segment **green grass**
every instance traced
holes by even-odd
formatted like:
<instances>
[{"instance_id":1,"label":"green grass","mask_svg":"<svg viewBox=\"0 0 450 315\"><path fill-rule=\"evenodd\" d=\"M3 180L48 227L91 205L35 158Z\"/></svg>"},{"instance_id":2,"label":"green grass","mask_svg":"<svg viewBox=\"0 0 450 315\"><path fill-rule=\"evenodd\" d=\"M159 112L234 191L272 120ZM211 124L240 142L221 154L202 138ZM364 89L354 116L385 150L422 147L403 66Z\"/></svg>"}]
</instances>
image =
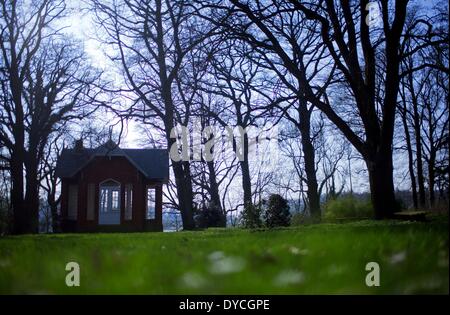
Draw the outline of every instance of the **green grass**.
<instances>
[{"instance_id":1,"label":"green grass","mask_svg":"<svg viewBox=\"0 0 450 315\"><path fill-rule=\"evenodd\" d=\"M321 224L282 229L253 231L237 229L212 229L204 231L172 233L89 234L40 235L0 238L0 293L55 294L78 294L83 293L106 294L340 294L380 294L449 293L449 269L448 218L441 220L424 223L391 221L383 222L363 221L341 224ZM81 271L81 287L67 287L65 283L65 264L70 261L79 262ZM365 264L371 261L379 262L381 272L381 287L367 287L365 283Z\"/></svg>"}]
</instances>

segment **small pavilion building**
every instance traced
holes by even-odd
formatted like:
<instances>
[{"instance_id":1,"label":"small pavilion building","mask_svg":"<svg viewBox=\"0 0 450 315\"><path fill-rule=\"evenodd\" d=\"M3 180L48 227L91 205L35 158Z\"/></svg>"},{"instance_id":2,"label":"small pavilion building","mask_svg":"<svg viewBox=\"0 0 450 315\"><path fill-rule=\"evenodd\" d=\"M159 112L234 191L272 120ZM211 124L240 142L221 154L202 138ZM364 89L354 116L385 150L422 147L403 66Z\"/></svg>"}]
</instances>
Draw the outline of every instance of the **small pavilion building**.
<instances>
[{"instance_id":1,"label":"small pavilion building","mask_svg":"<svg viewBox=\"0 0 450 315\"><path fill-rule=\"evenodd\" d=\"M169 179L169 163L167 149L122 149L111 140L96 148L84 148L81 140L78 140L72 149L64 149L57 163L56 174L61 180L61 225L63 232L138 231L162 231L162 187Z\"/></svg>"}]
</instances>

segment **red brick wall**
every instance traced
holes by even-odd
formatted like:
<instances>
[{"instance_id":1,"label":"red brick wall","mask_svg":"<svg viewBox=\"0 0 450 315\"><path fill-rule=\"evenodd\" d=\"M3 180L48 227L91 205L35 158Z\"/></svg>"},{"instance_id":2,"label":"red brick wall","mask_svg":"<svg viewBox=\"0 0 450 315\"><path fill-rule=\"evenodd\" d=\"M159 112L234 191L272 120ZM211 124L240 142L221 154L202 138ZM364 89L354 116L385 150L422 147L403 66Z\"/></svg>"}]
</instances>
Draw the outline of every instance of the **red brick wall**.
<instances>
[{"instance_id":1,"label":"red brick wall","mask_svg":"<svg viewBox=\"0 0 450 315\"><path fill-rule=\"evenodd\" d=\"M61 211L63 218L63 230L68 231L91 232L100 231L143 231L147 230L156 231L162 231L162 183L148 180L139 170L124 157L96 157L71 179L63 179L61 190L62 195L61 206ZM99 184L109 179L111 179L120 183L121 187L121 224L108 226L98 224L99 200ZM66 220L67 216L68 204L67 200L68 186L71 184L78 184L78 218L77 222ZM156 220L146 220L146 187L149 185L155 187L156 205ZM89 182L95 184L95 219L91 221L87 220L87 191ZM132 184L133 188L132 209L133 213L132 220L124 220L125 200L125 184Z\"/></svg>"}]
</instances>

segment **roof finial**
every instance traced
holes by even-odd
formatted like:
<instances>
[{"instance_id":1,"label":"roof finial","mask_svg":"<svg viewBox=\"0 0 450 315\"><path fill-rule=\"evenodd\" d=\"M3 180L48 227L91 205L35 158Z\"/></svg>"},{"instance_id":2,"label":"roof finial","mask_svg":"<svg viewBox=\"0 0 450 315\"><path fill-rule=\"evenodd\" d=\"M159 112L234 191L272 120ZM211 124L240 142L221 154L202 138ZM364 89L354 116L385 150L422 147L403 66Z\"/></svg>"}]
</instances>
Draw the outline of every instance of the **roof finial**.
<instances>
[{"instance_id":1,"label":"roof finial","mask_svg":"<svg viewBox=\"0 0 450 315\"><path fill-rule=\"evenodd\" d=\"M112 140L113 134L113 126L109 126L108 136L108 140L107 141L104 145L108 150L109 151L114 149L118 146L117 145L113 139Z\"/></svg>"},{"instance_id":2,"label":"roof finial","mask_svg":"<svg viewBox=\"0 0 450 315\"><path fill-rule=\"evenodd\" d=\"M74 148L76 152L80 152L84 149L83 140L82 138L75 140L74 144Z\"/></svg>"}]
</instances>

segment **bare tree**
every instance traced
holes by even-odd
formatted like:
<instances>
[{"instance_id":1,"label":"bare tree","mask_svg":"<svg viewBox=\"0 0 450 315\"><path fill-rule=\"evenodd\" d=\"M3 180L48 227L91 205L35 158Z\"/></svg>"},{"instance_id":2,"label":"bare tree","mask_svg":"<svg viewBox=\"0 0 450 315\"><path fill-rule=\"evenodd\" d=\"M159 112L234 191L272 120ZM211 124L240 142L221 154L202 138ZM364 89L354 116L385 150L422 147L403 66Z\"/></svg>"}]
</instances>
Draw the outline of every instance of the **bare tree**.
<instances>
[{"instance_id":1,"label":"bare tree","mask_svg":"<svg viewBox=\"0 0 450 315\"><path fill-rule=\"evenodd\" d=\"M237 143L236 138L230 135L230 137L233 142L232 148L235 153L242 155L239 162L241 173L244 205L248 205L252 204L252 188L249 159L249 136L247 132L249 127L257 125L258 113L258 95L254 90L253 86L257 80L257 75L260 69L247 58L247 51L244 43L237 41L226 41L223 46L210 60L210 69L209 76L203 79L202 91L215 95L219 100L212 106L204 107L206 115L213 117L215 121L224 128L232 126L236 126L242 129L243 133L240 138L240 143Z\"/></svg>"},{"instance_id":2,"label":"bare tree","mask_svg":"<svg viewBox=\"0 0 450 315\"><path fill-rule=\"evenodd\" d=\"M187 127L191 111L195 87L190 85L192 76L198 75L198 61L195 61L194 50L212 30L208 29L204 22L199 21L195 16L196 8L187 1L147 0L145 1L121 1L115 2L93 1L93 11L96 16L96 20L102 31L100 35L118 54L111 53L112 60L118 63L122 71L126 87L116 92L132 93L132 105L120 113L129 117L139 118L147 122L160 127L163 131L168 148L176 147L177 139L170 134L177 123ZM189 161L176 161L172 159L171 165L175 179L178 201L178 206L181 211L184 229L194 229L192 184Z\"/></svg>"},{"instance_id":3,"label":"bare tree","mask_svg":"<svg viewBox=\"0 0 450 315\"><path fill-rule=\"evenodd\" d=\"M280 42L278 36L266 24L267 18L259 13L270 6L259 4L242 3L238 0L230 0L235 6L232 10L246 15L249 21L244 27L248 29L250 24L256 26L262 34L258 36L259 46L265 47L280 57L284 66L294 76L299 79L304 90L302 97L318 108L333 122L364 158L368 169L372 201L377 219L391 217L397 206L394 193L392 151L395 117L400 80L400 64L404 56L400 52L401 43L409 34L414 33L415 29L404 30L408 1L397 1L393 4L387 1L381 1L381 27L370 27L366 21L368 1L351 2L347 1L336 2L332 0L320 1L304 4L298 1L272 1L272 7L282 7L285 11L294 10L301 12L306 19L317 22L321 42L326 48L333 62L328 66L337 68L337 75L342 76L344 87L351 91L352 102L357 108L356 114L362 125L363 135L352 129L352 122L339 111L339 105L329 98L321 87L312 85L308 77L308 73L294 61L291 55ZM423 45L444 43L444 40L430 33L431 39ZM380 62L380 51L384 61Z\"/></svg>"},{"instance_id":4,"label":"bare tree","mask_svg":"<svg viewBox=\"0 0 450 315\"><path fill-rule=\"evenodd\" d=\"M34 233L38 231L39 202L39 184L38 168L43 156L43 150L50 135L58 125L72 119L84 117L93 111L88 105L95 96L91 84L100 76L89 68L81 51L74 42L67 39L54 24L64 16L66 8L64 1L44 0L31 3L23 1L1 1L1 26L0 49L2 53L0 79L3 96L0 117L1 126L0 141L7 149L12 182L11 201L14 214L14 233ZM26 173L24 182L24 168Z\"/></svg>"},{"instance_id":5,"label":"bare tree","mask_svg":"<svg viewBox=\"0 0 450 315\"><path fill-rule=\"evenodd\" d=\"M434 204L435 176L437 168L436 158L439 154L441 161L446 159L445 149L448 139L448 85L442 82L448 82L448 44L444 44L448 39L448 14L444 7L438 7L436 15L430 17L426 16L419 16L419 10L413 10L409 13L407 27L417 30L413 33L409 32L402 46L402 87L400 91L401 99L400 114L405 136L404 141L408 155L410 177L413 196L413 203L415 207L423 207L427 206L426 197L426 172L428 176L429 206ZM442 39L440 41L429 42L433 36Z\"/></svg>"},{"instance_id":6,"label":"bare tree","mask_svg":"<svg viewBox=\"0 0 450 315\"><path fill-rule=\"evenodd\" d=\"M302 146L308 198L308 203L313 217L320 220L320 197L318 191L318 185L315 167L315 149L312 142L312 134L311 117L316 105L308 100L306 86L304 81L308 81L309 86L322 83L322 91L330 83L326 76L331 77L327 70L323 71L327 56L325 47L318 39L320 35L317 29L317 22L306 21L301 13L294 10L289 2L283 1L270 1L263 3L245 4L239 1L230 1L235 7L227 7L226 2L220 2L210 5L217 10L226 12L234 17L225 22L222 18L213 17L213 21L219 21L222 25L231 35L247 42L252 47L252 53L249 57L264 73L266 85L259 88L259 92L263 94L272 101L268 107L270 115L277 117L283 116L290 120L300 131ZM292 71L293 66L297 71Z\"/></svg>"},{"instance_id":7,"label":"bare tree","mask_svg":"<svg viewBox=\"0 0 450 315\"><path fill-rule=\"evenodd\" d=\"M63 133L58 134L52 139L48 143L45 149L44 157L40 166L39 175L40 173L40 186L43 190L45 192L47 205L50 211L52 231L54 233L60 232L60 219L58 209L61 200L61 196L58 192L58 188L60 181L56 174L56 163L61 154L62 150L64 146L64 142L61 143L60 139Z\"/></svg>"}]
</instances>

